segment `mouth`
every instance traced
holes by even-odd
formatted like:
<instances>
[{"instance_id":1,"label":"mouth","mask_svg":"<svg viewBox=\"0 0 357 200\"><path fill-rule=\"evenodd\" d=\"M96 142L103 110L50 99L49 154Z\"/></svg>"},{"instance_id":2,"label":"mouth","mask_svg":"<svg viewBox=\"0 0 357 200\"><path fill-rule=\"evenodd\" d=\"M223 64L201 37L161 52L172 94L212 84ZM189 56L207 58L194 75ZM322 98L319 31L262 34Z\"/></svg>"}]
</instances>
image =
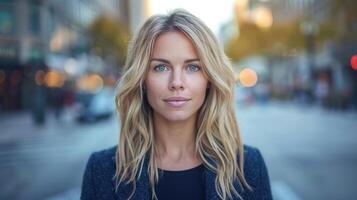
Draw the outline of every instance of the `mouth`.
<instances>
[{"instance_id":1,"label":"mouth","mask_svg":"<svg viewBox=\"0 0 357 200\"><path fill-rule=\"evenodd\" d=\"M167 105L171 107L178 108L184 106L187 102L191 100L191 99L183 97L173 97L165 99L164 98L164 103L165 101Z\"/></svg>"},{"instance_id":2,"label":"mouth","mask_svg":"<svg viewBox=\"0 0 357 200\"><path fill-rule=\"evenodd\" d=\"M163 100L166 101L187 101L191 99L184 97L171 97Z\"/></svg>"}]
</instances>

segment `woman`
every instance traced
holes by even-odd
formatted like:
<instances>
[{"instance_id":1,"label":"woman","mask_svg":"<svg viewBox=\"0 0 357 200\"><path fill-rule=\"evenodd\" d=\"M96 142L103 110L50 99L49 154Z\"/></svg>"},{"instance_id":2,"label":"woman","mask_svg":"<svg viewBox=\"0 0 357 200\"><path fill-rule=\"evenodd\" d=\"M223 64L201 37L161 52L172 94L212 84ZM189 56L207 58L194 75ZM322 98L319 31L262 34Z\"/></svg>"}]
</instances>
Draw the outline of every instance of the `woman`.
<instances>
[{"instance_id":1,"label":"woman","mask_svg":"<svg viewBox=\"0 0 357 200\"><path fill-rule=\"evenodd\" d=\"M176 10L170 14L154 16L147 20L130 45L123 76L119 84L116 98L117 110L120 115L121 129L118 146L92 154L88 162L83 179L81 199L201 199L272 199L267 170L260 152L255 148L243 145L235 118L233 93L235 82L231 65L218 44L213 34L201 20L186 11Z\"/></svg>"}]
</instances>

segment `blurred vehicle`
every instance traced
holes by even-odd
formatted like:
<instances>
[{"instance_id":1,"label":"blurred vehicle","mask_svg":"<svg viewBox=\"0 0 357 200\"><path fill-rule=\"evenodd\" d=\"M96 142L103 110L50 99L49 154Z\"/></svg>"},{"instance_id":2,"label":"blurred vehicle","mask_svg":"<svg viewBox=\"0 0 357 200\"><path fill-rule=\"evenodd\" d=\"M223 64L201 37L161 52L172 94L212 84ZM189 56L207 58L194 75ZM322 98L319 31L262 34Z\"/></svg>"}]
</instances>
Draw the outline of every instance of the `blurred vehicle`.
<instances>
[{"instance_id":1,"label":"blurred vehicle","mask_svg":"<svg viewBox=\"0 0 357 200\"><path fill-rule=\"evenodd\" d=\"M76 117L78 121L85 122L90 122L95 121L99 119L108 118L114 113L115 109L114 97L113 90L110 88L104 88L94 93L88 92L84 92L82 91L77 93L76 97L77 101L76 103L77 117Z\"/></svg>"}]
</instances>

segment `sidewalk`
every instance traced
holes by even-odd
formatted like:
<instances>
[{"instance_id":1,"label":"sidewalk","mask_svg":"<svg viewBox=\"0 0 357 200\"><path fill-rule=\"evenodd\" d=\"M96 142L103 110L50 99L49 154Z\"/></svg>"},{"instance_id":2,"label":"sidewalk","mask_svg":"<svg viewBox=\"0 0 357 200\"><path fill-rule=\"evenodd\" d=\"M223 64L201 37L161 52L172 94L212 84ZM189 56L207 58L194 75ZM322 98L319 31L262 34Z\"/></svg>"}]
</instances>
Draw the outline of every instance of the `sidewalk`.
<instances>
[{"instance_id":1,"label":"sidewalk","mask_svg":"<svg viewBox=\"0 0 357 200\"><path fill-rule=\"evenodd\" d=\"M53 112L50 111L46 112L45 120L44 124L40 125L35 124L32 118L32 113L28 111L20 111L22 112L6 113L0 113L0 145L6 143L12 143L19 140L23 139L36 137L40 137L44 135L54 134L58 134L61 129L58 127L69 126L67 127L74 126L74 121L71 119L63 117L59 120L56 119Z\"/></svg>"}]
</instances>

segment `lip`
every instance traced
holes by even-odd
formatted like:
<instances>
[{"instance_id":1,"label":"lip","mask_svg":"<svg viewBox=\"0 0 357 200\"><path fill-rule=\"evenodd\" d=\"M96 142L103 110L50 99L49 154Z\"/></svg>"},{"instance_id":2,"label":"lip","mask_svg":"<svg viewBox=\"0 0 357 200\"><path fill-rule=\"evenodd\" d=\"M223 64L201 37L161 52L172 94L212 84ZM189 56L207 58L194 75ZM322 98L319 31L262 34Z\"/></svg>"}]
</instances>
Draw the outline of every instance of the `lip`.
<instances>
[{"instance_id":1,"label":"lip","mask_svg":"<svg viewBox=\"0 0 357 200\"><path fill-rule=\"evenodd\" d=\"M171 107L178 108L179 108L185 105L190 99L183 97L171 97L163 100L165 101L163 102L167 102L165 103Z\"/></svg>"},{"instance_id":2,"label":"lip","mask_svg":"<svg viewBox=\"0 0 357 200\"><path fill-rule=\"evenodd\" d=\"M163 100L166 101L186 101L190 100L190 99L183 97L178 96L176 97L171 97Z\"/></svg>"}]
</instances>

